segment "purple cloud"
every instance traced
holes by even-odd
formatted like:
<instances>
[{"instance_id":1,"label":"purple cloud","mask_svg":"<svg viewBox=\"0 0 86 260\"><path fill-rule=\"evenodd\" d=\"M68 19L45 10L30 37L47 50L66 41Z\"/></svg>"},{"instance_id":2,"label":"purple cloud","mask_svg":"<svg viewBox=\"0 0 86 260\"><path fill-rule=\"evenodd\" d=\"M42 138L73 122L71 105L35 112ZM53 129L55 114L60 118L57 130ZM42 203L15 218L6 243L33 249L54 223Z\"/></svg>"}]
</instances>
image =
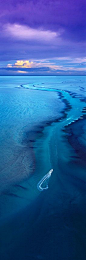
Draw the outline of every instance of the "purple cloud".
<instances>
[{"instance_id":1,"label":"purple cloud","mask_svg":"<svg viewBox=\"0 0 86 260\"><path fill-rule=\"evenodd\" d=\"M33 28L40 28L38 27L45 28L50 30L57 31L59 27L60 28L64 28L69 32L70 30L70 35L76 32L77 36L79 37L78 31L79 32L80 30L80 35L84 33L86 22L85 15L86 17L86 5L84 0L65 0L67 1L61 0L57 0L51 1L53 0L46 0L30 1L24 0L26 1L19 1L21 0L15 1L9 0L9 8L6 0L4 2L0 4L1 16L1 21L4 23L13 23L11 24L17 23L29 26Z\"/></svg>"},{"instance_id":2,"label":"purple cloud","mask_svg":"<svg viewBox=\"0 0 86 260\"><path fill-rule=\"evenodd\" d=\"M53 32L49 30L35 29L28 26L16 24L8 24L4 26L4 30L5 34L6 34L13 37L14 38L20 40L29 40L27 41L32 40L43 41L45 42L55 40L55 38L59 36L60 34L60 32L56 33L57 32Z\"/></svg>"},{"instance_id":3,"label":"purple cloud","mask_svg":"<svg viewBox=\"0 0 86 260\"><path fill-rule=\"evenodd\" d=\"M0 32L1 30L0 39L0 59L3 61L8 61L9 64L11 60L33 59L37 59L61 57L68 57L83 58L86 54L86 50L85 46L86 42L86 5L85 0L65 0L67 1L61 0L28 0L23 0L25 1L19 0L9 0L9 6L6 0L0 2Z\"/></svg>"}]
</instances>

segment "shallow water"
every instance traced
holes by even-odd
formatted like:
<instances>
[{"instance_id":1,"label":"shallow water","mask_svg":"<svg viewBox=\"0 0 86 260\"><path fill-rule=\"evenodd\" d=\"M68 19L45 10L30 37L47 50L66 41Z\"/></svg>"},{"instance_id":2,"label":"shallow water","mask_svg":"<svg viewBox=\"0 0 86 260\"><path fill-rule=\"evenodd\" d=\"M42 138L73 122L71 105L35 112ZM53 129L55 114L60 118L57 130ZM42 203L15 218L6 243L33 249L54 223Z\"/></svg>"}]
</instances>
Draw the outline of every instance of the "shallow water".
<instances>
[{"instance_id":1,"label":"shallow water","mask_svg":"<svg viewBox=\"0 0 86 260\"><path fill-rule=\"evenodd\" d=\"M1 186L0 206L1 222L0 220L1 242L1 260L33 259L68 260L86 260L86 254L85 246L86 238L86 164L85 160L86 150L86 137L85 133L86 125L86 115L85 111L86 103L86 96L85 77L75 76L62 77L4 77L0 77L1 124L0 130L1 134L0 144L1 144L0 166L1 170L0 179ZM47 183L43 183L45 189L40 192L37 185L41 183L50 169L54 169Z\"/></svg>"}]
</instances>

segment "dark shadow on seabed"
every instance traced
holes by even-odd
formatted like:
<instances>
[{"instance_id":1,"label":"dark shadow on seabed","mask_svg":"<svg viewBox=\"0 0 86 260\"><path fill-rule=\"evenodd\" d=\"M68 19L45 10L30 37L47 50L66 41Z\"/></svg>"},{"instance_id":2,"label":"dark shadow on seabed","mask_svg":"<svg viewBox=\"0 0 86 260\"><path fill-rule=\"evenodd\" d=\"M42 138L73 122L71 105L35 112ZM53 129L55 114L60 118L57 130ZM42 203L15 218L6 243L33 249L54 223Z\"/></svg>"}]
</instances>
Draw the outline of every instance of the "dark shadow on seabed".
<instances>
[{"instance_id":1,"label":"dark shadow on seabed","mask_svg":"<svg viewBox=\"0 0 86 260\"><path fill-rule=\"evenodd\" d=\"M19 213L9 221L1 227L1 245L2 247L1 260L29 260L42 259L46 260L50 259L51 260L86 260L86 251L85 247L86 239L86 203L85 184L86 178L85 173L86 165L80 161L82 160L77 161L77 153L68 143L67 135L65 127L66 125L70 124L81 116L81 112L84 106L84 103L80 103L78 99L73 100L68 93L64 93L66 99L68 99L71 106L70 110L66 111L66 115L58 122L44 128L43 135L51 131L50 138L48 141L48 145L44 141L43 136L37 139L35 143L36 171L37 171L35 176L39 175L40 171L42 170L42 173L50 167L54 170L51 177L49 181L49 189L40 193L38 190L38 195L30 205L24 210ZM79 107L79 111L74 114L74 106L75 102ZM44 143L42 147L42 139Z\"/></svg>"}]
</instances>

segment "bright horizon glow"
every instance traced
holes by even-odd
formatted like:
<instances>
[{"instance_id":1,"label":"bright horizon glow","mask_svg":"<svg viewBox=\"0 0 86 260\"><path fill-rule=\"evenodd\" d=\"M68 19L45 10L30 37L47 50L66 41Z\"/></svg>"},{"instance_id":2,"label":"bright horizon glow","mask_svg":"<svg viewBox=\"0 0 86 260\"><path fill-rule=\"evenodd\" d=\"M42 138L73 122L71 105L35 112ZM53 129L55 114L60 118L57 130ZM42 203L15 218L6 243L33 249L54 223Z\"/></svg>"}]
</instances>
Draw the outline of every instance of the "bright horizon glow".
<instances>
[{"instance_id":1,"label":"bright horizon glow","mask_svg":"<svg viewBox=\"0 0 86 260\"><path fill-rule=\"evenodd\" d=\"M14 69L14 68L18 69L17 72L18 73L28 73L30 69L34 70L37 69L43 69L48 70L52 72L52 71L56 73L60 73L58 72L61 71L67 72L65 71L73 72L71 71L76 72L86 72L86 66L85 68L86 61L85 63L86 59L84 58L85 59L81 59L75 58L74 60L70 58L71 59L67 58L66 57L66 61L63 57L63 59L61 58L59 58L55 60L31 60L33 61L25 60L17 60L15 63L11 64L13 63L8 63L6 67L10 69ZM83 63L83 67L82 69L81 63ZM24 70L19 70L19 68L22 69ZM29 70L25 70L23 69L29 69Z\"/></svg>"}]
</instances>

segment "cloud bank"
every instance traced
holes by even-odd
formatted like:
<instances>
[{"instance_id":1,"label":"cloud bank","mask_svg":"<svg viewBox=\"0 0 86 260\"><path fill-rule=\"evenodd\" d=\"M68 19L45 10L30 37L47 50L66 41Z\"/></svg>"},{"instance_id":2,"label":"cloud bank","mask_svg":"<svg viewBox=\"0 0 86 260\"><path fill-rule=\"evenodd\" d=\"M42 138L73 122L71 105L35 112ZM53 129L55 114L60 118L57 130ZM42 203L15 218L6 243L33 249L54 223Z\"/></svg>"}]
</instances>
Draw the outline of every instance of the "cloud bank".
<instances>
[{"instance_id":1,"label":"cloud bank","mask_svg":"<svg viewBox=\"0 0 86 260\"><path fill-rule=\"evenodd\" d=\"M58 68L55 66L63 66L68 61L67 67L74 67L74 58L78 71L81 67L85 72L85 68L83 66L84 61L84 57L86 57L86 4L85 0L65 0L67 1L61 0L46 0L23 0L25 1L17 0L9 0L9 6L7 0L3 0L5 1L0 1L0 62L10 64L14 64L17 60L21 61L30 60L34 60L52 59L53 61L56 59L62 63L48 65L50 70ZM39 66L38 64L36 65L27 64L28 69L32 69L28 66ZM13 66L8 68L9 70L14 69ZM80 63L80 68L78 67ZM73 66L70 65L73 64Z\"/></svg>"}]
</instances>

